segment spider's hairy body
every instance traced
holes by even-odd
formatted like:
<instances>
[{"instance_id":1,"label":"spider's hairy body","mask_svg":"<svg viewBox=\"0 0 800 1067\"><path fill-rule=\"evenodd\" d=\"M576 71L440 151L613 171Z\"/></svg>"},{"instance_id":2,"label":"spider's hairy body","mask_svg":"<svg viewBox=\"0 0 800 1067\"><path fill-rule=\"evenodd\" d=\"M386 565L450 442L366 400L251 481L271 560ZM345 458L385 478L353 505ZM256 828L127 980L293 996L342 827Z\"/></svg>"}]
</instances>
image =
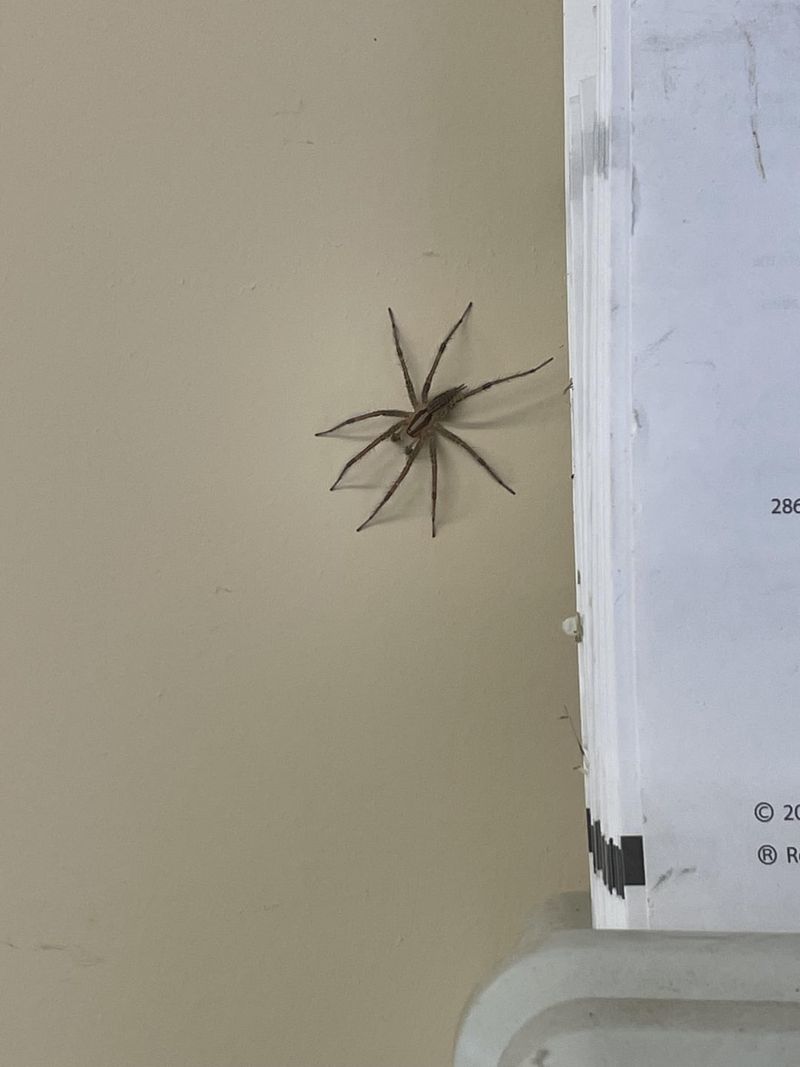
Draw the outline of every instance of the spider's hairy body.
<instances>
[{"instance_id":1,"label":"spider's hairy body","mask_svg":"<svg viewBox=\"0 0 800 1067\"><path fill-rule=\"evenodd\" d=\"M444 425L444 420L458 404L470 397L502 383L532 374L551 362L551 358L530 369L488 381L474 388L469 388L464 384L440 392L429 399L431 384L441 358L450 341L472 308L471 301L462 315L439 346L418 398L418 396L405 361L393 312L389 308L389 313L395 346L412 409L379 409L346 419L316 436L323 436L348 425L377 417L389 416L399 419L376 437L347 462L330 488L335 490L347 471L356 463L382 442L388 440L399 442L404 434L410 443L405 447L406 462L400 473L373 511L357 529L361 530L366 527L388 501L405 478L424 445L428 445L431 470L431 536L436 537L436 511L438 476L437 440L442 436L465 451L510 493L515 493L470 445Z\"/></svg>"},{"instance_id":2,"label":"spider's hairy body","mask_svg":"<svg viewBox=\"0 0 800 1067\"><path fill-rule=\"evenodd\" d=\"M423 436L427 431L435 428L436 423L445 417L454 407L458 397L467 387L463 384L444 391L438 394L412 414L405 427L405 432L409 437L416 438Z\"/></svg>"}]
</instances>

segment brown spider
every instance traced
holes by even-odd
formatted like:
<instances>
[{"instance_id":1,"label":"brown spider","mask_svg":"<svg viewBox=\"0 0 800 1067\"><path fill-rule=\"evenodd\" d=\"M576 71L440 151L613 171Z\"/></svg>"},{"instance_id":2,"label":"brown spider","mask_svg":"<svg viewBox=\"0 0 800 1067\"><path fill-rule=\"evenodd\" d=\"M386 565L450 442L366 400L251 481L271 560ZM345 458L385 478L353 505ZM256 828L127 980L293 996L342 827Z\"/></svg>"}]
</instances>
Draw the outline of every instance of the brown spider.
<instances>
[{"instance_id":1,"label":"brown spider","mask_svg":"<svg viewBox=\"0 0 800 1067\"><path fill-rule=\"evenodd\" d=\"M492 380L470 389L463 384L445 390L429 399L432 381L440 360L452 338L473 306L471 302L439 346L418 398L405 361L392 308L388 309L396 351L404 377L406 388L413 410L387 409L375 410L349 418L314 436L323 436L344 427L364 420L382 416L400 417L398 421L380 434L346 463L330 489L335 490L346 472L379 444L388 439L399 443L404 434L408 441L405 450L407 460L402 470L378 504L363 523L357 528L357 532L365 528L389 500L405 478L423 446L427 441L431 466L431 508L432 536L436 537L436 511L438 468L437 453L437 434L441 435L464 450L490 474L492 478L511 494L515 492L468 443L444 426L443 421L453 408L468 398L502 383L532 374L553 361L552 357L531 369Z\"/></svg>"}]
</instances>

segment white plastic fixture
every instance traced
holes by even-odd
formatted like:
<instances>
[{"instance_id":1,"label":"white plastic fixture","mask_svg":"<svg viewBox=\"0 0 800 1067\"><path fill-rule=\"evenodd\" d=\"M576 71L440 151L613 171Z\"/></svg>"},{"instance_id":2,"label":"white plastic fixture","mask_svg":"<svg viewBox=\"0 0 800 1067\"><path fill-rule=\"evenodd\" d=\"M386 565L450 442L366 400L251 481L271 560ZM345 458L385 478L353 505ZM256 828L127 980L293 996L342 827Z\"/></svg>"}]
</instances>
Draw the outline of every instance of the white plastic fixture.
<instances>
[{"instance_id":1,"label":"white plastic fixture","mask_svg":"<svg viewBox=\"0 0 800 1067\"><path fill-rule=\"evenodd\" d=\"M556 932L543 936L548 916L538 915L535 928L525 935L518 951L473 998L462 1021L455 1050L454 1067L675 1067L795 1067L800 1061L800 935L600 931L565 927L571 910L579 923L582 909L575 895L565 897L549 916Z\"/></svg>"}]
</instances>

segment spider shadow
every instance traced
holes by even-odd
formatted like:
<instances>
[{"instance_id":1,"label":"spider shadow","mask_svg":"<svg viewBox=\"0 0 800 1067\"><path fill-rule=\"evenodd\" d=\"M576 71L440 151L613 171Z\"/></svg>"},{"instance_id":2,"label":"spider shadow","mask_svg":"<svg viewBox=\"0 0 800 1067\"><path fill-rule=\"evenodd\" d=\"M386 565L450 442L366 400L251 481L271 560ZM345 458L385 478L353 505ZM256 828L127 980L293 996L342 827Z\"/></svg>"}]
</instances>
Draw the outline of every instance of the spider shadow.
<instances>
[{"instance_id":1,"label":"spider shadow","mask_svg":"<svg viewBox=\"0 0 800 1067\"><path fill-rule=\"evenodd\" d=\"M513 507L513 499L475 466L474 462L455 445L439 437L437 454L438 462L438 489L436 519L437 540L449 530L470 518L497 494ZM366 529L403 521L422 523L428 537L431 517L431 468L426 449L413 464L407 478L383 510L371 521ZM386 477L378 488L385 490L399 471L396 465L387 468ZM501 459L495 455L493 462L502 463Z\"/></svg>"},{"instance_id":2,"label":"spider shadow","mask_svg":"<svg viewBox=\"0 0 800 1067\"><path fill-rule=\"evenodd\" d=\"M561 390L551 393L531 397L524 399L520 398L512 405L499 396L492 403L486 402L482 409L478 410L479 398L476 397L474 407L466 407L471 402L466 400L464 408L456 408L453 419L448 424L454 429L474 430L516 427L532 420L534 416L551 413L553 402L561 401Z\"/></svg>"},{"instance_id":3,"label":"spider shadow","mask_svg":"<svg viewBox=\"0 0 800 1067\"><path fill-rule=\"evenodd\" d=\"M386 489L401 470L406 460L406 454L401 444L387 440L360 461L337 486L335 492L346 489L377 490ZM416 461L406 480L410 481L422 459L421 455ZM349 437L352 441L359 442L361 437ZM378 525L379 517L376 517L373 524ZM402 491L403 485L398 490L398 494ZM394 499L386 507L390 507Z\"/></svg>"},{"instance_id":4,"label":"spider shadow","mask_svg":"<svg viewBox=\"0 0 800 1067\"><path fill-rule=\"evenodd\" d=\"M398 488L395 494L363 531L386 524L407 521L430 523L431 468L427 448L424 448L417 457L403 482ZM401 447L396 446L397 450L394 455L385 459L379 476L377 485L368 487L377 489L378 496L368 502L367 514L371 510L402 469L406 461L406 456Z\"/></svg>"},{"instance_id":5,"label":"spider shadow","mask_svg":"<svg viewBox=\"0 0 800 1067\"><path fill-rule=\"evenodd\" d=\"M387 524L406 521L423 524L428 534L431 514L431 468L427 446L419 454L396 493L363 531ZM465 518L473 510L464 503L471 495L466 489L467 482L457 448L445 440L439 439L438 454L437 534L441 534L444 530ZM371 499L365 499L363 519L402 470L406 460L406 454L401 444L386 442L392 446L363 459L365 464L371 461L369 475L342 482L336 489L358 489L374 491L376 495ZM468 457L464 457L466 466L471 463Z\"/></svg>"}]
</instances>

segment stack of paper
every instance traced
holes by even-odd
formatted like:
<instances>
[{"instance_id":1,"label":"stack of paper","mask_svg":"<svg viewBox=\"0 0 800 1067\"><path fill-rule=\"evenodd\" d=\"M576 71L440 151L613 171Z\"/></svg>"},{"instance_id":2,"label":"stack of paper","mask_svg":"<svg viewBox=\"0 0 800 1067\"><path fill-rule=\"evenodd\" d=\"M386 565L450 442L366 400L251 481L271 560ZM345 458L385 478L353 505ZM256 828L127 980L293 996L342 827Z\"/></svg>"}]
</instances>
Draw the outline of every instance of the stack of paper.
<instances>
[{"instance_id":1,"label":"stack of paper","mask_svg":"<svg viewBox=\"0 0 800 1067\"><path fill-rule=\"evenodd\" d=\"M578 612L582 626L580 670L595 923L599 926L705 929L800 930L800 689L800 15L796 4L757 0L709 0L693 6L647 0L567 0L565 16L569 290Z\"/></svg>"}]
</instances>

